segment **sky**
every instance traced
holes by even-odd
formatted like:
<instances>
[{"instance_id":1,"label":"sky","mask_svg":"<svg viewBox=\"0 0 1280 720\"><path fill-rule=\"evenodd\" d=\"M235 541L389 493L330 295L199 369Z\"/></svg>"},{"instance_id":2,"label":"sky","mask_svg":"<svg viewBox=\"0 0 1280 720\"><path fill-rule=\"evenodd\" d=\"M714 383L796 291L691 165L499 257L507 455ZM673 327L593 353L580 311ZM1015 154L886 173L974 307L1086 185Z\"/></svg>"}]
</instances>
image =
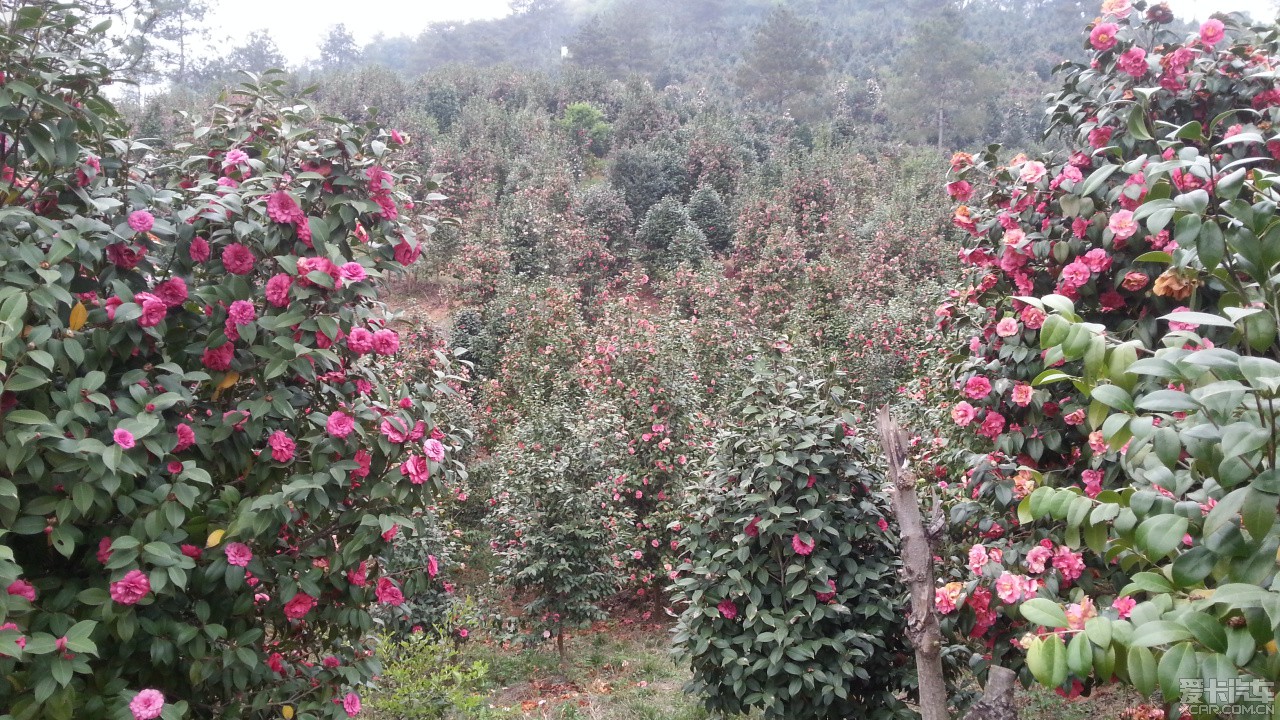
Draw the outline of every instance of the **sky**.
<instances>
[{"instance_id":1,"label":"sky","mask_svg":"<svg viewBox=\"0 0 1280 720\"><path fill-rule=\"evenodd\" d=\"M222 51L238 45L245 36L256 30L267 29L290 64L298 65L318 57L317 47L333 25L343 23L361 45L380 33L390 36L404 35L415 36L429 23L437 21L458 21L495 18L509 13L509 0L349 0L212 0L213 10L207 18L213 54L220 55ZM1259 17L1270 15L1275 6L1273 0L1168 0L1177 15L1195 20L1204 20L1211 12L1245 10Z\"/></svg>"},{"instance_id":2,"label":"sky","mask_svg":"<svg viewBox=\"0 0 1280 720\"><path fill-rule=\"evenodd\" d=\"M252 31L266 29L290 63L297 64L319 57L317 48L332 26L342 23L354 35L358 44L363 45L379 33L390 36L403 35L415 36L431 22L496 18L509 13L509 0L351 0L212 0L213 10L206 18L214 48L228 49L237 45Z\"/></svg>"}]
</instances>

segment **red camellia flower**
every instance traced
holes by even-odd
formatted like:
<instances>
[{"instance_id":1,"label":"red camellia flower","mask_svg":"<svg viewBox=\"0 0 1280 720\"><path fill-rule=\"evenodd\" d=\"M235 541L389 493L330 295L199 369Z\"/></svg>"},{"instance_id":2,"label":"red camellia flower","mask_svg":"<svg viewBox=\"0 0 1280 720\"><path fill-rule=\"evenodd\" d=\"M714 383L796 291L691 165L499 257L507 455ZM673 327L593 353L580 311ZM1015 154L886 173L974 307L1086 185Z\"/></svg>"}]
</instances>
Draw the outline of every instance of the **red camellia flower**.
<instances>
[{"instance_id":1,"label":"red camellia flower","mask_svg":"<svg viewBox=\"0 0 1280 720\"><path fill-rule=\"evenodd\" d=\"M717 608L723 618L727 620L731 620L735 619L738 613L738 610L735 603L731 600L726 598L717 605Z\"/></svg>"},{"instance_id":2,"label":"red camellia flower","mask_svg":"<svg viewBox=\"0 0 1280 720\"><path fill-rule=\"evenodd\" d=\"M286 617L291 620L301 620L316 604L316 599L304 592L298 592L284 605L283 610Z\"/></svg>"},{"instance_id":3,"label":"red camellia flower","mask_svg":"<svg viewBox=\"0 0 1280 720\"><path fill-rule=\"evenodd\" d=\"M389 578L384 577L379 579L375 589L375 594L379 602L393 606L399 606L403 604L405 599L401 590L397 584Z\"/></svg>"},{"instance_id":4,"label":"red camellia flower","mask_svg":"<svg viewBox=\"0 0 1280 720\"><path fill-rule=\"evenodd\" d=\"M798 534L793 536L791 541L792 547L795 553L804 556L811 554L815 546L815 541L811 540L806 542Z\"/></svg>"}]
</instances>

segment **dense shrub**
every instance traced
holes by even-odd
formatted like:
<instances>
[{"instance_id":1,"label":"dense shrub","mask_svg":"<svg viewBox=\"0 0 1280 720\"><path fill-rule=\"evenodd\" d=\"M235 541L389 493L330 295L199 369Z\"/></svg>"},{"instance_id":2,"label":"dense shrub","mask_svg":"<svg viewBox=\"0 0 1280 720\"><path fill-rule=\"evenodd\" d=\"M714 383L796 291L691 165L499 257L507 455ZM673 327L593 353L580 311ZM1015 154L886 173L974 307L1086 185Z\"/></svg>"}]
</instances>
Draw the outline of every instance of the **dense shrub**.
<instances>
[{"instance_id":1,"label":"dense shrub","mask_svg":"<svg viewBox=\"0 0 1280 720\"><path fill-rule=\"evenodd\" d=\"M611 184L622 193L634 219L643 219L649 209L668 196L672 196L682 203L688 193L690 182L684 160L676 150L665 148L662 144L652 143L622 149L615 153L609 176Z\"/></svg>"},{"instance_id":2,"label":"dense shrub","mask_svg":"<svg viewBox=\"0 0 1280 720\"><path fill-rule=\"evenodd\" d=\"M720 436L708 481L690 493L681 549L685 555L674 576L675 601L684 606L675 634L676 652L693 667L691 690L703 694L709 711L737 714L759 707L767 718L911 717L901 697L915 675L906 653L903 625L905 590L896 578L897 548L884 519L885 505L873 489L881 483L851 431L847 392L830 380L820 380L793 366L776 369L761 368L731 410L737 422Z\"/></svg>"},{"instance_id":3,"label":"dense shrub","mask_svg":"<svg viewBox=\"0 0 1280 720\"><path fill-rule=\"evenodd\" d=\"M711 250L718 253L726 251L731 245L734 231L730 214L719 192L710 186L703 186L693 193L687 206L688 219L703 233Z\"/></svg>"},{"instance_id":4,"label":"dense shrub","mask_svg":"<svg viewBox=\"0 0 1280 720\"><path fill-rule=\"evenodd\" d=\"M287 714L302 718L343 717L359 708L356 688L378 671L365 646L376 608L394 609L425 579L393 576L377 560L435 485L454 473L458 438L439 433L427 403L447 381L448 365L402 382L396 376L398 334L387 327L374 282L416 260L431 219L414 228L400 216L412 208L392 152L402 138L371 125L328 125L317 120L303 99L280 96L280 81L247 83L228 105L218 105L177 157L139 165L144 149L116 139L115 110L98 92L111 76L82 46L103 39L80 23L84 8L40 3L22 6L0 40L5 76L0 132L10 140L3 171L8 189L0 219L0 374L5 378L0 413L0 580L10 591L0 597L0 706L15 717L129 717L247 717Z\"/></svg>"}]
</instances>

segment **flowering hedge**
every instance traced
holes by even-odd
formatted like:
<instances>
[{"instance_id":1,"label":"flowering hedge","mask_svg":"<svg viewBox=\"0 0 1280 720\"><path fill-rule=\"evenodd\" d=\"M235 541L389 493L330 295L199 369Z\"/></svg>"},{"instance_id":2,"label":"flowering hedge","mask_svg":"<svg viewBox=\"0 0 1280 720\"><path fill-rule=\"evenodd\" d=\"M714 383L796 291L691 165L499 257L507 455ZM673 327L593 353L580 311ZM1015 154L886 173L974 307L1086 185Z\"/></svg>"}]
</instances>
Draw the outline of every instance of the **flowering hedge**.
<instances>
[{"instance_id":1,"label":"flowering hedge","mask_svg":"<svg viewBox=\"0 0 1280 720\"><path fill-rule=\"evenodd\" d=\"M304 101L283 96L280 80L246 82L172 157L155 157L143 146L118 139L117 115L99 91L111 75L83 45L102 39L81 23L83 8L34 4L22 7L0 40L3 63L3 179L0 214L0 459L0 625L0 704L17 717L346 717L359 712L359 687L377 672L366 645L375 606L392 610L431 577L388 575L376 558L416 521L404 513L423 505L429 491L455 473L457 442L433 423L431 399L448 381L447 364L405 383L388 381L400 341L376 300L376 283L419 257L424 230L407 221L415 180L395 174L394 151L405 139L370 125L333 124L316 118Z\"/></svg>"},{"instance_id":2,"label":"flowering hedge","mask_svg":"<svg viewBox=\"0 0 1280 720\"><path fill-rule=\"evenodd\" d=\"M1150 442L1125 418L1137 409L1176 414L1148 422L1199 425L1179 410L1133 403L1150 382L1208 382L1200 372L1134 364L1162 344L1208 348L1218 341L1241 355L1275 355L1276 321L1268 280L1275 262L1267 248L1276 210L1268 173L1280 155L1280 140L1269 138L1280 102L1273 69L1278 30L1210 19L1189 39L1164 29L1173 17L1166 6L1110 0L1090 31L1091 65L1070 67L1051 110L1055 125L1075 135L1066 162L1018 157L1002 165L994 152L953 157L949 192L959 203L953 220L972 237L961 259L973 268L971 284L940 310L943 319L977 322L950 415L980 449L952 515L969 559L938 592L938 608L956 621L952 628L983 641L996 661L1021 663L1010 642L1030 648L1026 675L1069 691L1117 675L1148 693L1154 685L1155 657L1170 638L1142 635L1141 624L1183 617L1189 601L1232 574L1202 574L1189 584L1170 585L1165 556L1193 555L1203 564L1200 511L1243 477L1223 483L1218 470L1181 455L1170 428L1154 433L1171 474L1137 471L1138 444L1125 446L1131 435ZM1159 681L1167 699L1174 699L1183 668L1165 669L1161 660ZM1208 338L1185 336L1196 324L1231 325L1236 332ZM1152 565L1167 570L1161 581L1139 570ZM1039 626L1054 630L1043 639L1022 636ZM1241 652L1232 663L1246 669L1255 655ZM1185 516L1167 515L1162 495ZM1032 520L1047 516L1066 521L1066 527ZM1051 602L1049 597L1069 600L1065 613ZM1227 321L1195 310L1226 312ZM1261 473L1273 462L1268 459L1250 470ZM1213 618L1235 622L1219 607Z\"/></svg>"}]
</instances>

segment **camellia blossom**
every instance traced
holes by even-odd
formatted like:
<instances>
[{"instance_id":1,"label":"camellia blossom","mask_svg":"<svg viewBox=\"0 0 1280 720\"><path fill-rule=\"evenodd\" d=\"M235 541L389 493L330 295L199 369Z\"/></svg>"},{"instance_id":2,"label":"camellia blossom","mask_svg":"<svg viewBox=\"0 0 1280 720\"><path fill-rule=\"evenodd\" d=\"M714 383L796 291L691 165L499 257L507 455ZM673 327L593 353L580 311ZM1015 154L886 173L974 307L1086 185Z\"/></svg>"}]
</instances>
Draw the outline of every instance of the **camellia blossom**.
<instances>
[{"instance_id":1,"label":"camellia blossom","mask_svg":"<svg viewBox=\"0 0 1280 720\"><path fill-rule=\"evenodd\" d=\"M355 717L360 713L362 708L359 696L353 692L348 692L342 702L344 710L349 717Z\"/></svg>"},{"instance_id":2,"label":"camellia blossom","mask_svg":"<svg viewBox=\"0 0 1280 720\"><path fill-rule=\"evenodd\" d=\"M1128 619L1131 613L1137 604L1136 600L1127 596L1116 598L1112 604L1112 608L1116 609L1120 619Z\"/></svg>"},{"instance_id":3,"label":"camellia blossom","mask_svg":"<svg viewBox=\"0 0 1280 720\"><path fill-rule=\"evenodd\" d=\"M268 437L268 443L272 450L272 458L278 462L290 462L294 458L296 450L296 443L289 435L282 431L276 430Z\"/></svg>"},{"instance_id":4,"label":"camellia blossom","mask_svg":"<svg viewBox=\"0 0 1280 720\"><path fill-rule=\"evenodd\" d=\"M1100 470L1090 469L1082 472L1082 478L1084 482L1086 495L1091 498L1095 498L1102 490L1102 483L1104 476L1104 472Z\"/></svg>"},{"instance_id":5,"label":"camellia blossom","mask_svg":"<svg viewBox=\"0 0 1280 720\"><path fill-rule=\"evenodd\" d=\"M375 589L375 594L379 602L385 604L393 606L399 606L403 604L405 600L403 593L397 584L391 578L383 577L379 579Z\"/></svg>"},{"instance_id":6,"label":"camellia blossom","mask_svg":"<svg viewBox=\"0 0 1280 720\"><path fill-rule=\"evenodd\" d=\"M950 582L944 586L935 590L935 606L940 613L945 615L955 611L958 603L963 594L963 583L957 582Z\"/></svg>"},{"instance_id":7,"label":"camellia blossom","mask_svg":"<svg viewBox=\"0 0 1280 720\"><path fill-rule=\"evenodd\" d=\"M133 212L128 216L127 223L131 229L137 232L144 233L149 231L153 228L155 219L151 213L145 210L138 210Z\"/></svg>"},{"instance_id":8,"label":"camellia blossom","mask_svg":"<svg viewBox=\"0 0 1280 720\"><path fill-rule=\"evenodd\" d=\"M228 318L237 326L242 326L252 323L256 318L256 311L253 304L244 300L235 300L228 309Z\"/></svg>"},{"instance_id":9,"label":"camellia blossom","mask_svg":"<svg viewBox=\"0 0 1280 720\"><path fill-rule=\"evenodd\" d=\"M8 595L22 597L31 602L35 602L36 598L36 591L34 586L30 583L21 579L16 579L6 589Z\"/></svg>"},{"instance_id":10,"label":"camellia blossom","mask_svg":"<svg viewBox=\"0 0 1280 720\"><path fill-rule=\"evenodd\" d=\"M717 609L722 617L727 620L732 620L736 618L738 611L736 604L731 600L726 598L717 605Z\"/></svg>"},{"instance_id":11,"label":"camellia blossom","mask_svg":"<svg viewBox=\"0 0 1280 720\"><path fill-rule=\"evenodd\" d=\"M345 263L339 267L340 276L346 281L351 282L358 282L366 279L367 274L363 266L359 263L354 261Z\"/></svg>"},{"instance_id":12,"label":"camellia blossom","mask_svg":"<svg viewBox=\"0 0 1280 720\"><path fill-rule=\"evenodd\" d=\"M158 284L154 289L155 296L161 299L167 307L171 308L179 306L188 299L188 289L184 280L180 277L174 277Z\"/></svg>"},{"instance_id":13,"label":"camellia blossom","mask_svg":"<svg viewBox=\"0 0 1280 720\"><path fill-rule=\"evenodd\" d=\"M279 273L268 280L265 289L265 294L267 301L276 307L284 307L288 305L289 301L289 293L293 282L292 277L284 273Z\"/></svg>"},{"instance_id":14,"label":"camellia blossom","mask_svg":"<svg viewBox=\"0 0 1280 720\"><path fill-rule=\"evenodd\" d=\"M1067 582L1073 581L1082 575L1085 567L1082 559L1082 555L1074 552L1067 546L1060 546L1053 556L1053 567L1059 571Z\"/></svg>"},{"instance_id":15,"label":"camellia blossom","mask_svg":"<svg viewBox=\"0 0 1280 720\"><path fill-rule=\"evenodd\" d=\"M1122 54L1117 62L1117 66L1123 71L1135 78L1141 78L1147 73L1148 69L1145 49L1136 46L1126 51Z\"/></svg>"},{"instance_id":16,"label":"camellia blossom","mask_svg":"<svg viewBox=\"0 0 1280 720\"><path fill-rule=\"evenodd\" d=\"M202 263L208 260L211 256L211 252L207 240L201 237L195 237L192 241L188 249L188 253L191 260L198 263Z\"/></svg>"},{"instance_id":17,"label":"camellia blossom","mask_svg":"<svg viewBox=\"0 0 1280 720\"><path fill-rule=\"evenodd\" d=\"M976 417L976 410L968 401L961 401L952 408L951 417L956 424L962 427L968 426Z\"/></svg>"},{"instance_id":18,"label":"camellia blossom","mask_svg":"<svg viewBox=\"0 0 1280 720\"><path fill-rule=\"evenodd\" d=\"M165 703L165 698L159 690L149 688L141 691L130 701L129 708L135 720L153 720L161 716Z\"/></svg>"},{"instance_id":19,"label":"camellia blossom","mask_svg":"<svg viewBox=\"0 0 1280 720\"><path fill-rule=\"evenodd\" d=\"M423 445L424 451L428 459L434 462L439 463L443 461L445 456L445 449L443 444L439 441L433 438L428 438Z\"/></svg>"},{"instance_id":20,"label":"camellia blossom","mask_svg":"<svg viewBox=\"0 0 1280 720\"><path fill-rule=\"evenodd\" d=\"M429 555L428 560L427 569L429 577L433 578L437 576L439 571L438 559L433 555Z\"/></svg>"},{"instance_id":21,"label":"camellia blossom","mask_svg":"<svg viewBox=\"0 0 1280 720\"><path fill-rule=\"evenodd\" d=\"M807 556L811 554L815 546L815 541L811 540L806 543L798 534L793 536L791 541L792 547L795 553L803 556Z\"/></svg>"},{"instance_id":22,"label":"camellia blossom","mask_svg":"<svg viewBox=\"0 0 1280 720\"><path fill-rule=\"evenodd\" d=\"M414 454L405 460L401 466L402 472L409 478L411 483L418 485L425 483L429 478L430 471L425 459L421 456Z\"/></svg>"},{"instance_id":23,"label":"camellia blossom","mask_svg":"<svg viewBox=\"0 0 1280 720\"><path fill-rule=\"evenodd\" d=\"M304 592L298 592L284 605L283 610L286 617L291 620L299 620L305 616L316 604L316 599Z\"/></svg>"},{"instance_id":24,"label":"camellia blossom","mask_svg":"<svg viewBox=\"0 0 1280 720\"><path fill-rule=\"evenodd\" d=\"M267 214L275 222L285 224L293 224L305 220L305 215L295 199L287 191L279 190L267 195Z\"/></svg>"},{"instance_id":25,"label":"camellia blossom","mask_svg":"<svg viewBox=\"0 0 1280 720\"><path fill-rule=\"evenodd\" d=\"M1032 400L1034 393L1034 389L1030 384L1022 383L1018 383L1013 389L1011 393L1011 398L1013 402L1021 407L1026 407Z\"/></svg>"},{"instance_id":26,"label":"camellia blossom","mask_svg":"<svg viewBox=\"0 0 1280 720\"><path fill-rule=\"evenodd\" d=\"M227 272L237 275L247 275L253 271L256 259L252 251L247 247L238 243L233 243L224 249L221 256L222 263Z\"/></svg>"},{"instance_id":27,"label":"camellia blossom","mask_svg":"<svg viewBox=\"0 0 1280 720\"><path fill-rule=\"evenodd\" d=\"M964 388L964 394L971 399L981 399L989 395L992 389L990 381L986 378L982 376L973 376L966 381Z\"/></svg>"},{"instance_id":28,"label":"camellia blossom","mask_svg":"<svg viewBox=\"0 0 1280 720\"><path fill-rule=\"evenodd\" d=\"M175 453L184 451L194 445L196 439L194 431L190 426L184 423L181 423L175 427L175 432L178 442L173 451Z\"/></svg>"},{"instance_id":29,"label":"camellia blossom","mask_svg":"<svg viewBox=\"0 0 1280 720\"><path fill-rule=\"evenodd\" d=\"M1137 222L1134 218L1134 212L1127 210L1120 210L1113 214L1108 223L1108 227L1117 239L1128 239L1138 232L1139 226Z\"/></svg>"},{"instance_id":30,"label":"camellia blossom","mask_svg":"<svg viewBox=\"0 0 1280 720\"><path fill-rule=\"evenodd\" d=\"M227 151L223 158L223 167L224 169L248 163L249 155L244 151L238 148Z\"/></svg>"},{"instance_id":31,"label":"camellia blossom","mask_svg":"<svg viewBox=\"0 0 1280 720\"><path fill-rule=\"evenodd\" d=\"M229 564L235 566L242 567L246 567L253 557L253 553L247 545L237 542L227 543L224 549L224 554Z\"/></svg>"},{"instance_id":32,"label":"camellia blossom","mask_svg":"<svg viewBox=\"0 0 1280 720\"><path fill-rule=\"evenodd\" d=\"M1115 46L1117 42L1116 34L1119 28L1115 23L1101 23L1094 27L1090 34L1090 44L1095 50L1102 51L1108 50Z\"/></svg>"},{"instance_id":33,"label":"camellia blossom","mask_svg":"<svg viewBox=\"0 0 1280 720\"><path fill-rule=\"evenodd\" d=\"M1027 554L1025 558L1025 564L1028 571L1034 574L1043 573L1047 562L1053 557L1053 550L1036 544Z\"/></svg>"},{"instance_id":34,"label":"camellia blossom","mask_svg":"<svg viewBox=\"0 0 1280 720\"><path fill-rule=\"evenodd\" d=\"M1064 285L1071 288L1078 288L1088 283L1092 273L1088 266L1082 260L1078 259L1065 266L1061 273L1061 280Z\"/></svg>"},{"instance_id":35,"label":"camellia blossom","mask_svg":"<svg viewBox=\"0 0 1280 720\"><path fill-rule=\"evenodd\" d=\"M1004 318L996 325L996 334L1001 337L1011 337L1019 333L1018 322L1012 318Z\"/></svg>"},{"instance_id":36,"label":"camellia blossom","mask_svg":"<svg viewBox=\"0 0 1280 720\"><path fill-rule=\"evenodd\" d=\"M109 584L109 593L114 602L126 605L134 605L144 598L151 590L149 579L146 574L136 569L130 571L120 580Z\"/></svg>"},{"instance_id":37,"label":"camellia blossom","mask_svg":"<svg viewBox=\"0 0 1280 720\"><path fill-rule=\"evenodd\" d=\"M1019 179L1028 184L1034 184L1043 178L1046 173L1046 168L1043 163L1036 161L1027 161L1023 166L1019 174Z\"/></svg>"},{"instance_id":38,"label":"camellia blossom","mask_svg":"<svg viewBox=\"0 0 1280 720\"><path fill-rule=\"evenodd\" d=\"M345 438L353 431L355 424L353 417L341 411L334 411L328 418L326 425L326 430L331 436L339 438Z\"/></svg>"},{"instance_id":39,"label":"camellia blossom","mask_svg":"<svg viewBox=\"0 0 1280 720\"><path fill-rule=\"evenodd\" d=\"M1211 47L1222 41L1225 36L1224 30L1226 26L1219 20L1214 18L1210 18L1203 23L1199 32L1200 38L1203 43Z\"/></svg>"},{"instance_id":40,"label":"camellia blossom","mask_svg":"<svg viewBox=\"0 0 1280 720\"><path fill-rule=\"evenodd\" d=\"M135 437L131 432L123 428L117 428L113 433L113 440L120 448L127 450L135 447Z\"/></svg>"},{"instance_id":41,"label":"camellia blossom","mask_svg":"<svg viewBox=\"0 0 1280 720\"><path fill-rule=\"evenodd\" d=\"M376 353L382 355L391 355L396 353L399 348L399 336L395 331L383 328L373 334L373 348Z\"/></svg>"},{"instance_id":42,"label":"camellia blossom","mask_svg":"<svg viewBox=\"0 0 1280 720\"><path fill-rule=\"evenodd\" d=\"M150 293L140 292L134 295L133 302L141 308L142 312L138 319L139 326L146 327L154 327L165 319L169 307L164 300Z\"/></svg>"},{"instance_id":43,"label":"camellia blossom","mask_svg":"<svg viewBox=\"0 0 1280 720\"><path fill-rule=\"evenodd\" d=\"M984 418L978 431L980 435L993 439L1004 431L1006 420L1002 414L993 411L989 411Z\"/></svg>"},{"instance_id":44,"label":"camellia blossom","mask_svg":"<svg viewBox=\"0 0 1280 720\"><path fill-rule=\"evenodd\" d=\"M969 550L968 555L968 566L971 572L980 575L983 569L989 561L987 549L982 544L973 544Z\"/></svg>"},{"instance_id":45,"label":"camellia blossom","mask_svg":"<svg viewBox=\"0 0 1280 720\"><path fill-rule=\"evenodd\" d=\"M1104 0L1101 7L1102 15L1115 17L1121 19L1127 18L1132 13L1131 0Z\"/></svg>"}]
</instances>

